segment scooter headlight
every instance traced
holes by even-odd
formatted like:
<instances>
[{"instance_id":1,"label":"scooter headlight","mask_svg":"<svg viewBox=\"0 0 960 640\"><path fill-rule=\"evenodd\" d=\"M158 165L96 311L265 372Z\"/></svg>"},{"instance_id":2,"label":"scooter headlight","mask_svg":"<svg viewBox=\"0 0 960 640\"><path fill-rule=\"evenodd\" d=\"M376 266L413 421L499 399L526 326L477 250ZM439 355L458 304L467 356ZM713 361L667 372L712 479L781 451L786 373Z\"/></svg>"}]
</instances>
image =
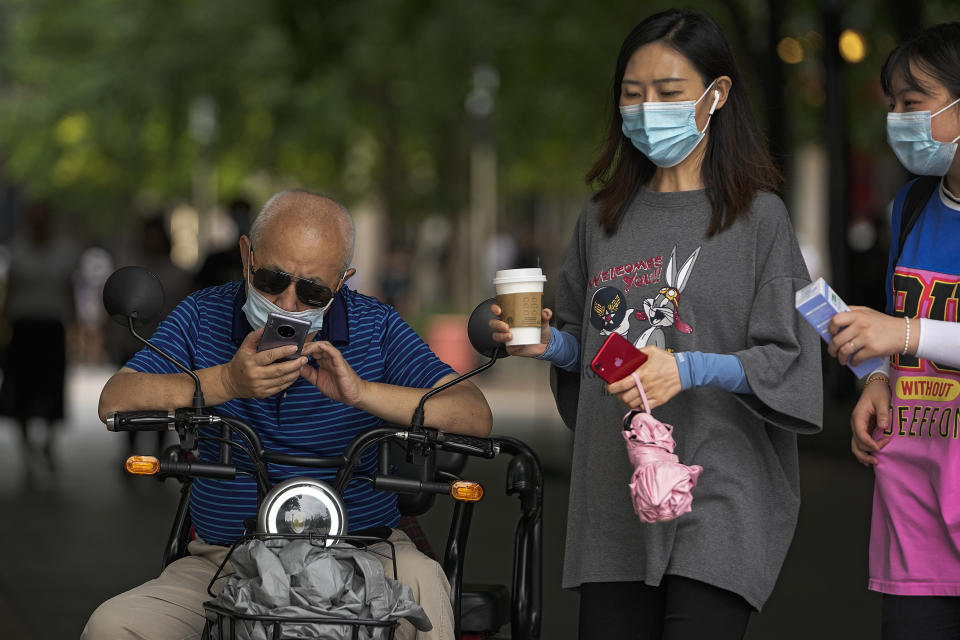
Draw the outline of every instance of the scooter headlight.
<instances>
[{"instance_id":1,"label":"scooter headlight","mask_svg":"<svg viewBox=\"0 0 960 640\"><path fill-rule=\"evenodd\" d=\"M347 529L347 513L343 502L330 485L322 481L309 478L293 478L277 484L266 495L258 513L258 532L273 534L286 534L343 535Z\"/></svg>"}]
</instances>

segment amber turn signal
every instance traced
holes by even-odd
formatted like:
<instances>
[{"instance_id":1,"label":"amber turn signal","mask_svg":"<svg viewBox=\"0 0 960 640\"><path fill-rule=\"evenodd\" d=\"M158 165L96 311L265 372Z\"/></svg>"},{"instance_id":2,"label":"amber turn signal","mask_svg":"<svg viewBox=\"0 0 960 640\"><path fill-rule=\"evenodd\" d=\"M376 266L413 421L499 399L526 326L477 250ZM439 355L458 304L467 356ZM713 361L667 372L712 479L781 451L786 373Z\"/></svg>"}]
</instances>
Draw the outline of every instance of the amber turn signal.
<instances>
[{"instance_id":1,"label":"amber turn signal","mask_svg":"<svg viewBox=\"0 0 960 640\"><path fill-rule=\"evenodd\" d=\"M130 456L125 463L125 468L128 473L136 475L154 475L160 470L160 461L156 458L152 456Z\"/></svg>"},{"instance_id":2,"label":"amber turn signal","mask_svg":"<svg viewBox=\"0 0 960 640\"><path fill-rule=\"evenodd\" d=\"M481 500L484 494L483 486L478 483L466 481L456 481L450 484L450 495L456 500L473 502Z\"/></svg>"}]
</instances>

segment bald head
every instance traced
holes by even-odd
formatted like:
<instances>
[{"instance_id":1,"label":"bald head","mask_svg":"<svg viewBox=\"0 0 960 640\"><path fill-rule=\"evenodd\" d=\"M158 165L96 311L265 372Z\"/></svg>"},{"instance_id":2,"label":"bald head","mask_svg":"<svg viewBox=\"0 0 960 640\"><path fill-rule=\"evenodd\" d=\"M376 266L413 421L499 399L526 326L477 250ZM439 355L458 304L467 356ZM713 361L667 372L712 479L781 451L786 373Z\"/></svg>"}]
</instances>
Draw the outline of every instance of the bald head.
<instances>
[{"instance_id":1,"label":"bald head","mask_svg":"<svg viewBox=\"0 0 960 640\"><path fill-rule=\"evenodd\" d=\"M332 239L343 251L341 273L348 268L353 258L355 235L352 217L343 205L329 197L304 190L295 189L282 191L271 197L265 204L250 228L250 241L254 247L261 245L268 236L274 236L281 224L285 230L296 229L303 239L316 241L319 246L328 245Z\"/></svg>"}]
</instances>

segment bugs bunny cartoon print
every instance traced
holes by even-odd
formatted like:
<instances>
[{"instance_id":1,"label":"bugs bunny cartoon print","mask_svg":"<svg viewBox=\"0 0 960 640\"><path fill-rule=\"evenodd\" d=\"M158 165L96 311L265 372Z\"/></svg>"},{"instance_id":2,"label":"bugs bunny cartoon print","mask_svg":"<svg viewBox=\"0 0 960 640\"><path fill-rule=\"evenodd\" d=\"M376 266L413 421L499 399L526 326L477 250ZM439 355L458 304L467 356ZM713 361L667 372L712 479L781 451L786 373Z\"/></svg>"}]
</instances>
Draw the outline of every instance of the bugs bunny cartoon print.
<instances>
[{"instance_id":1,"label":"bugs bunny cartoon print","mask_svg":"<svg viewBox=\"0 0 960 640\"><path fill-rule=\"evenodd\" d=\"M643 331L635 343L638 348L651 345L666 349L666 342L664 328L672 326L682 333L692 333L694 329L679 318L679 297L688 282L701 248L697 247L678 270L676 256L677 246L673 246L664 274L666 286L660 289L656 296L643 300L643 309L635 314L639 319L649 321L650 327Z\"/></svg>"}]
</instances>

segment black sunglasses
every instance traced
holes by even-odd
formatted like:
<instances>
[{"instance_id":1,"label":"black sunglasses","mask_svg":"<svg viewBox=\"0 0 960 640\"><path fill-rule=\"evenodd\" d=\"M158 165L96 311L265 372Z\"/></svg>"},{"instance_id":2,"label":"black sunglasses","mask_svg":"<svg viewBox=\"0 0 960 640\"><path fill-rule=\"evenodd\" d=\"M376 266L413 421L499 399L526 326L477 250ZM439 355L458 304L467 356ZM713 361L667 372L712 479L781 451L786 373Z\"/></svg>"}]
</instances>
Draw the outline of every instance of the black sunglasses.
<instances>
[{"instance_id":1,"label":"black sunglasses","mask_svg":"<svg viewBox=\"0 0 960 640\"><path fill-rule=\"evenodd\" d=\"M325 307L333 297L334 293L330 288L324 285L280 271L266 268L252 269L251 265L252 285L262 292L272 295L278 295L287 289L291 281L295 281L295 289L297 297L303 304L316 307ZM252 248L250 252L252 258Z\"/></svg>"}]
</instances>

